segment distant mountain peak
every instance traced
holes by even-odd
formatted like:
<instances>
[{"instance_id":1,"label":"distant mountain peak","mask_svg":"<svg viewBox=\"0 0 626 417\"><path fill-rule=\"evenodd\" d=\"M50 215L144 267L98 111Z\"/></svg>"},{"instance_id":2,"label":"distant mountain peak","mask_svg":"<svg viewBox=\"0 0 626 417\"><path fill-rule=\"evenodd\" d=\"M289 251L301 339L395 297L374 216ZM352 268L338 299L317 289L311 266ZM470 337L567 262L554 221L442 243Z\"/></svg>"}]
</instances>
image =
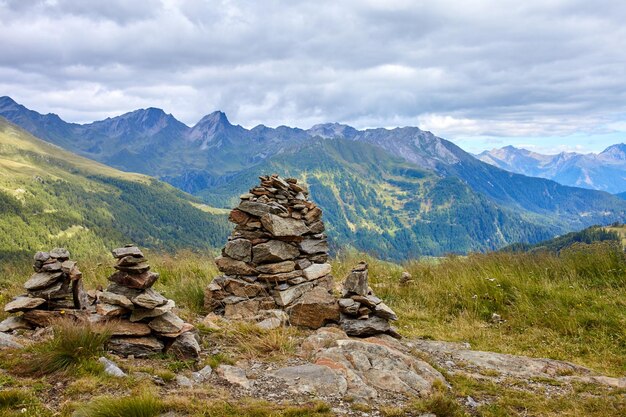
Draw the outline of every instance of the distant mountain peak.
<instances>
[{"instance_id":1,"label":"distant mountain peak","mask_svg":"<svg viewBox=\"0 0 626 417\"><path fill-rule=\"evenodd\" d=\"M232 126L225 113L219 110L211 113L203 117L194 127L203 126L215 126L219 125L226 126Z\"/></svg>"},{"instance_id":2,"label":"distant mountain peak","mask_svg":"<svg viewBox=\"0 0 626 417\"><path fill-rule=\"evenodd\" d=\"M316 124L307 131L311 136L318 136L324 138L351 138L355 136L358 132L356 129L348 125L337 123L333 123Z\"/></svg>"}]
</instances>

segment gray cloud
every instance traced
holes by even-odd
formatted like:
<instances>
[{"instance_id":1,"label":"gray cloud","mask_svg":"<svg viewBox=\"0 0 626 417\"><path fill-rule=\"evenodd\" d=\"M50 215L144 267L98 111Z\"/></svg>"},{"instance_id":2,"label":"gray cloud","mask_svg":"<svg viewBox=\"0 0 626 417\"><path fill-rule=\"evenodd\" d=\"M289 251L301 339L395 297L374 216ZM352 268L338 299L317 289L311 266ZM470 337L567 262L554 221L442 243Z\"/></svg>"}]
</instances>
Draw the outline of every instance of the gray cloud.
<instances>
[{"instance_id":1,"label":"gray cloud","mask_svg":"<svg viewBox=\"0 0 626 417\"><path fill-rule=\"evenodd\" d=\"M623 44L626 37L626 4L614 1L541 0L525 1L482 0L413 2L408 0L294 1L236 1L164 0L160 1L0 0L0 94L8 94L33 109L54 112L71 121L89 121L148 106L162 107L190 125L215 108L226 111L232 121L249 127L261 123L272 126L284 124L306 127L318 122L339 121L360 127L418 125L443 136L459 137L568 135L605 133L623 129L626 112L626 49Z\"/></svg>"}]
</instances>

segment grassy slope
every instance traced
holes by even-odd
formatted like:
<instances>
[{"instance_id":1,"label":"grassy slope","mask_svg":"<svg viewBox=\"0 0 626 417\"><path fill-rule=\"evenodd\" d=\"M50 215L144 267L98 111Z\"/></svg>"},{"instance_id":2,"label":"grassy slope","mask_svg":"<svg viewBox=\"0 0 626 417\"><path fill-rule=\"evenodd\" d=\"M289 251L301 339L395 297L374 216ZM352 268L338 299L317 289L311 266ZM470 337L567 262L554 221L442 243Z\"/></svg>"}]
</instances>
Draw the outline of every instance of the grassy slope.
<instances>
[{"instance_id":1,"label":"grassy slope","mask_svg":"<svg viewBox=\"0 0 626 417\"><path fill-rule=\"evenodd\" d=\"M122 172L78 156L36 138L7 122L0 120L0 254L4 257L15 256L54 246L66 246L74 252L89 253L104 252L106 248L130 241L149 247L172 248L190 247L201 248L215 247L227 236L228 226L224 215L197 208L193 198L164 183L143 175Z\"/></svg>"},{"instance_id":2,"label":"grassy slope","mask_svg":"<svg viewBox=\"0 0 626 417\"><path fill-rule=\"evenodd\" d=\"M371 287L400 315L399 328L405 336L469 342L477 349L568 360L610 375L623 376L626 372L626 304L624 300L626 259L622 250L608 241L591 245L580 245L556 254L497 253L421 261L398 265L369 258ZM33 380L0 375L0 389L25 391L34 404L24 416L46 416L54 414L35 400L48 401L52 410L61 410L60 415L69 416L74 409L96 397L112 394L119 397L149 392L164 399L163 406L192 416L235 415L243 416L320 415L302 408L292 414L283 414L277 406L256 401L233 401L226 393L212 386L201 386L188 391L156 386L148 380L142 380L140 390L136 380L118 381L102 375L96 366L80 368L66 375L53 375ZM461 406L467 396L490 403L474 410L474 416L616 416L626 409L624 391L610 391L581 385L563 396L541 391L530 393L505 384L499 385L458 376L448 376L453 389L431 399L418 401L412 406L417 410L448 416L464 416ZM232 363L240 359L260 359L283 360L293 354L302 332L291 329L262 333L254 332L250 326L234 325L219 331L208 331L200 326L203 344L207 348L222 346L221 355L207 356L201 364ZM202 290L218 272L210 258L187 252L172 256L147 255L155 270L162 275L155 288L175 300L184 319L194 322L202 312ZM168 380L190 365L168 359L156 359L144 361L120 361L125 370L143 370ZM15 266L4 264L0 275L1 303L5 303L11 294L19 292L21 285L30 272L28 263ZM112 271L110 259L102 265L90 259L80 264L89 288L104 282ZM338 283L363 255L352 252L333 261L333 271ZM404 287L398 283L402 270L409 270L415 283ZM390 408L382 414L388 416L408 415L406 409L398 410ZM490 323L491 313L499 313L506 322L498 324ZM11 357L0 355L0 367L7 368L12 362ZM55 388L56 382L63 382L62 389Z\"/></svg>"}]
</instances>

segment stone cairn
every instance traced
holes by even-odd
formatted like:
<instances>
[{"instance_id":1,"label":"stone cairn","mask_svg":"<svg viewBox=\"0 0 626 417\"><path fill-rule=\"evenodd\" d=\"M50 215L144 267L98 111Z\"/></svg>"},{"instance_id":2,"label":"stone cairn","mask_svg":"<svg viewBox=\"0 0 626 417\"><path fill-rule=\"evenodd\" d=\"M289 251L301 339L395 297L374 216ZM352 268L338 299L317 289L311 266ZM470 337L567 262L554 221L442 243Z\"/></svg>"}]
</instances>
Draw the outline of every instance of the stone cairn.
<instances>
[{"instance_id":1,"label":"stone cairn","mask_svg":"<svg viewBox=\"0 0 626 417\"><path fill-rule=\"evenodd\" d=\"M231 211L229 218L236 226L216 263L222 274L214 279L205 292L205 304L208 309L231 319L252 319L260 322L261 327L275 327L287 320L293 325L318 328L330 322L338 322L339 310L335 299L332 295L333 283L328 256L328 246L321 209L309 199L308 187L292 178L285 179L275 175L259 177L262 183L242 196L239 206Z\"/></svg>"},{"instance_id":2,"label":"stone cairn","mask_svg":"<svg viewBox=\"0 0 626 417\"><path fill-rule=\"evenodd\" d=\"M385 333L397 338L400 337L396 330L390 325L389 320L397 320L398 318L394 311L390 308L379 298L374 295L372 290L368 284L368 265L364 262L360 262L351 272L344 281L343 286L342 297L339 301L339 307L341 312L340 327L350 336L365 337Z\"/></svg>"},{"instance_id":3,"label":"stone cairn","mask_svg":"<svg viewBox=\"0 0 626 417\"><path fill-rule=\"evenodd\" d=\"M143 357L162 352L169 352L181 358L197 358L201 349L193 332L194 326L185 322L173 312L175 303L151 288L158 278L158 274L151 271L148 263L140 249L128 244L126 247L115 249L111 252L116 259L115 272L107 279L112 282L105 291L97 293L96 313L112 325L112 336L107 346L110 351L123 356Z\"/></svg>"},{"instance_id":4,"label":"stone cairn","mask_svg":"<svg viewBox=\"0 0 626 417\"><path fill-rule=\"evenodd\" d=\"M25 282L24 286L26 293L15 298L5 306L4 311L11 313L23 312L22 316L12 316L0 323L0 328L3 332L20 328L29 328L47 325L52 319L60 317L67 311L82 310L88 307L89 301L87 294L83 289L82 282L82 275L75 262L70 260L70 252L63 248L56 248L48 252L37 252L34 257L34 262L33 266L35 273Z\"/></svg>"}]
</instances>

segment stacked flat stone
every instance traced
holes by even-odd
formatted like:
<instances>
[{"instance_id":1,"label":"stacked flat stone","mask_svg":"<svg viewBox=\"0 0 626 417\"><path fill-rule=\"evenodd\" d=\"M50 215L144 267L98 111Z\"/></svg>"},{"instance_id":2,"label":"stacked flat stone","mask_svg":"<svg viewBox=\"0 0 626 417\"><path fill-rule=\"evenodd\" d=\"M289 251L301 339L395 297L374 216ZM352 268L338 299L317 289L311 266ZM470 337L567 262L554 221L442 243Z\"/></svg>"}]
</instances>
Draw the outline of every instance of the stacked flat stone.
<instances>
[{"instance_id":1,"label":"stacked flat stone","mask_svg":"<svg viewBox=\"0 0 626 417\"><path fill-rule=\"evenodd\" d=\"M185 322L173 312L175 303L151 288L158 278L158 274L151 271L148 262L139 248L129 244L125 247L111 251L117 262L114 267L117 271L108 278L111 283L106 290L97 294L96 314L112 325L112 337L108 344L108 349L122 356L144 357L163 352L169 352L183 358L194 358L198 356L200 348L193 332L194 326Z\"/></svg>"},{"instance_id":2,"label":"stacked flat stone","mask_svg":"<svg viewBox=\"0 0 626 417\"><path fill-rule=\"evenodd\" d=\"M21 328L44 326L52 319L60 316L69 310L80 310L86 308L89 304L87 295L83 290L81 278L82 274L78 268L75 261L70 260L70 252L63 248L56 248L48 252L37 252L34 257L33 268L35 272L23 285L27 292L15 298L5 306L4 311L11 313L23 312L22 316L9 318L0 324L1 329L13 330L10 327Z\"/></svg>"},{"instance_id":3,"label":"stacked flat stone","mask_svg":"<svg viewBox=\"0 0 626 417\"><path fill-rule=\"evenodd\" d=\"M228 318L266 320L268 316L280 317L286 313L291 324L317 328L329 322L336 322L339 317L338 307L332 294L333 280L328 262L328 245L321 209L309 199L308 187L292 178L285 179L275 175L259 177L262 183L242 196L239 206L231 211L229 218L236 226L216 263L223 275L216 277L206 290L205 302L208 309Z\"/></svg>"},{"instance_id":4,"label":"stacked flat stone","mask_svg":"<svg viewBox=\"0 0 626 417\"><path fill-rule=\"evenodd\" d=\"M394 311L390 308L379 298L374 295L372 290L368 284L368 265L364 262L360 262L350 273L345 280L343 284L342 298L339 301L339 306L341 313L340 326L349 336L364 337L380 334L388 334L399 338L399 334L389 323L390 320L394 321L398 318Z\"/></svg>"}]
</instances>

